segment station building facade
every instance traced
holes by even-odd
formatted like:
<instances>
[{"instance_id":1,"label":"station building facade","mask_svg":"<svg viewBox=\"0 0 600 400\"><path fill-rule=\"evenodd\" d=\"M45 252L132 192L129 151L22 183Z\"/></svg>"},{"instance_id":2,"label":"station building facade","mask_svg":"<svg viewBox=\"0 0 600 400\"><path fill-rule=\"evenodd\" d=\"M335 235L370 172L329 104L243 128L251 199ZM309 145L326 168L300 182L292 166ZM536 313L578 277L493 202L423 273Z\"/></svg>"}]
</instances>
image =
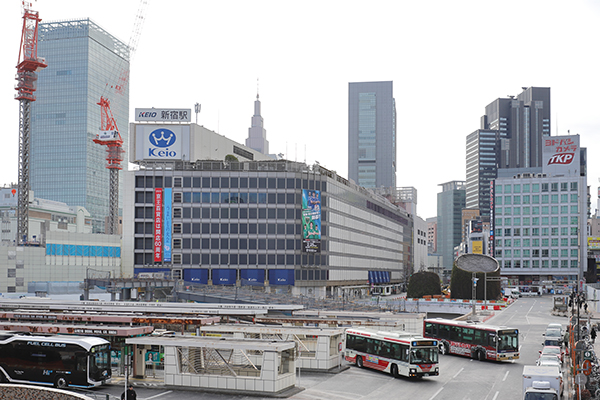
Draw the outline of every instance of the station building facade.
<instances>
[{"instance_id":1,"label":"station building facade","mask_svg":"<svg viewBox=\"0 0 600 400\"><path fill-rule=\"evenodd\" d=\"M392 204L389 200L355 184L320 166L282 160L275 160L194 124L164 125L139 123L131 126L132 148L142 148L141 152L132 152L132 160L139 168L125 173L124 248L132 250L123 255L124 270L134 276L153 271L170 273L191 284L222 285L255 285L318 297L341 295L340 288L359 287L385 283L403 282L412 246L412 217L404 210ZM148 157L158 153L146 147L153 145L146 139L162 129L170 130L159 137L189 131L189 145L179 150L186 153L185 159L176 155L158 160ZM201 146L208 142L219 146Z\"/></svg>"}]
</instances>

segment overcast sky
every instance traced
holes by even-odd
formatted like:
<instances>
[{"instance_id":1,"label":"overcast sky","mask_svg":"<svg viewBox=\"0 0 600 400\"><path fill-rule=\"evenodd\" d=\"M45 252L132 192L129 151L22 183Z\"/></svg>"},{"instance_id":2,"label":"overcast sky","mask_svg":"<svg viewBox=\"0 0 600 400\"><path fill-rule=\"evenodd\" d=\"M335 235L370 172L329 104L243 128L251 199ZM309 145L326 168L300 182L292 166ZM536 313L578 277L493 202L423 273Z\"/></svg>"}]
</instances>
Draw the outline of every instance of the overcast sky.
<instances>
[{"instance_id":1,"label":"overcast sky","mask_svg":"<svg viewBox=\"0 0 600 400\"><path fill-rule=\"evenodd\" d=\"M143 28L131 67L130 90L130 120L136 108L194 108L195 102L203 105L197 123L243 144L247 137L258 87L270 153L284 153L287 159L319 164L347 178L347 124L348 82L393 80L397 112L397 186L414 186L418 191L417 214L425 219L436 215L438 184L454 180L465 180L465 136L479 128L485 106L497 98L520 93L525 86L551 87L552 135L580 134L582 147L588 147L588 183L591 187L594 209L600 171L599 53L600 2L592 0L414 1L326 1L254 1L148 0ZM0 76L0 102L4 123L3 144L0 148L0 185L18 181L18 102L13 99L22 20L19 0L3 0L0 16L1 49ZM32 3L44 22L87 17L127 44L130 40L140 0L37 0Z\"/></svg>"}]
</instances>

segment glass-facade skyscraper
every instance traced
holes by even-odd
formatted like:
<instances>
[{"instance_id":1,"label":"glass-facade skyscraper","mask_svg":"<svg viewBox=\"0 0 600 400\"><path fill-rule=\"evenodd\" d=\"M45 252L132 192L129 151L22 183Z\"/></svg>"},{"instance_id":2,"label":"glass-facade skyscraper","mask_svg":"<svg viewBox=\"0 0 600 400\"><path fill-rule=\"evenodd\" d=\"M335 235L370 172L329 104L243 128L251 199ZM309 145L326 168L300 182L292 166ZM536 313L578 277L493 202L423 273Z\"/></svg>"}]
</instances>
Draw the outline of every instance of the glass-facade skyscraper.
<instances>
[{"instance_id":1,"label":"glass-facade skyscraper","mask_svg":"<svg viewBox=\"0 0 600 400\"><path fill-rule=\"evenodd\" d=\"M129 53L127 45L110 34L88 19L42 23L39 27L38 54L46 60L48 67L39 73L37 99L32 105L31 154L30 177L31 187L36 197L64 202L72 206L83 206L91 213L93 232L103 232L105 219L109 212L109 170L105 168L106 148L93 142L101 126L101 108L97 105L102 95L107 98L124 142L123 150L127 151L128 137L129 93L127 84L129 71Z\"/></svg>"},{"instance_id":2,"label":"glass-facade skyscraper","mask_svg":"<svg viewBox=\"0 0 600 400\"><path fill-rule=\"evenodd\" d=\"M389 81L382 82L363 82L349 83L348 128L348 177L359 185L368 188L396 188L396 113L395 100L393 96L393 82Z\"/></svg>"},{"instance_id":3,"label":"glass-facade skyscraper","mask_svg":"<svg viewBox=\"0 0 600 400\"><path fill-rule=\"evenodd\" d=\"M437 245L438 252L442 257L442 265L444 273L449 275L452 269L455 258L454 248L460 244L462 239L462 211L465 207L466 203L465 181L453 181L440 184L443 191L437 194Z\"/></svg>"}]
</instances>

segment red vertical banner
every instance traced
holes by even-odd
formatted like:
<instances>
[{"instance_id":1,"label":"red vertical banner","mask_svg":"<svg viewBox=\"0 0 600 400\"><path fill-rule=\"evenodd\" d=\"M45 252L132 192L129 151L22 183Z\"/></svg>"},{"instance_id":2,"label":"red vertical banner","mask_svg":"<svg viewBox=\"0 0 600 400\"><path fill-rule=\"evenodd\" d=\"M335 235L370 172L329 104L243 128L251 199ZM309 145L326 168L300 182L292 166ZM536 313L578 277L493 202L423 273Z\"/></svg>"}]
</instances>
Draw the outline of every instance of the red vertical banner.
<instances>
[{"instance_id":1,"label":"red vertical banner","mask_svg":"<svg viewBox=\"0 0 600 400\"><path fill-rule=\"evenodd\" d=\"M162 258L163 238L162 239L163 231L163 212L162 208L163 200L163 188L155 188L155 197L154 202L155 206L154 221L154 262L161 262Z\"/></svg>"}]
</instances>

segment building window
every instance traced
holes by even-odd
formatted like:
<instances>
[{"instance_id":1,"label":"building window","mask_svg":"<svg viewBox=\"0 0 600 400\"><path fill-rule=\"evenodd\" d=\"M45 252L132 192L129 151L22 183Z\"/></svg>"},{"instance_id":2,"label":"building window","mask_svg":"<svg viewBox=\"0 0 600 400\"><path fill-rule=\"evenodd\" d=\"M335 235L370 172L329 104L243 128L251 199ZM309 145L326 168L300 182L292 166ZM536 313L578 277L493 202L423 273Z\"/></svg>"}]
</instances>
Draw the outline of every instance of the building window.
<instances>
[{"instance_id":1,"label":"building window","mask_svg":"<svg viewBox=\"0 0 600 400\"><path fill-rule=\"evenodd\" d=\"M173 264L181 264L182 256L181 254L173 254L172 257Z\"/></svg>"},{"instance_id":2,"label":"building window","mask_svg":"<svg viewBox=\"0 0 600 400\"><path fill-rule=\"evenodd\" d=\"M173 224L173 233L177 234L181 234L182 232L182 224L180 223L177 223Z\"/></svg>"},{"instance_id":3,"label":"building window","mask_svg":"<svg viewBox=\"0 0 600 400\"><path fill-rule=\"evenodd\" d=\"M174 238L173 241L173 248L176 249L181 249L182 244L182 240L179 238Z\"/></svg>"},{"instance_id":4,"label":"building window","mask_svg":"<svg viewBox=\"0 0 600 400\"><path fill-rule=\"evenodd\" d=\"M181 188L182 186L182 177L174 177L174 182L173 187L176 187Z\"/></svg>"}]
</instances>

